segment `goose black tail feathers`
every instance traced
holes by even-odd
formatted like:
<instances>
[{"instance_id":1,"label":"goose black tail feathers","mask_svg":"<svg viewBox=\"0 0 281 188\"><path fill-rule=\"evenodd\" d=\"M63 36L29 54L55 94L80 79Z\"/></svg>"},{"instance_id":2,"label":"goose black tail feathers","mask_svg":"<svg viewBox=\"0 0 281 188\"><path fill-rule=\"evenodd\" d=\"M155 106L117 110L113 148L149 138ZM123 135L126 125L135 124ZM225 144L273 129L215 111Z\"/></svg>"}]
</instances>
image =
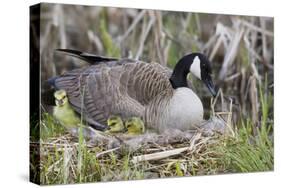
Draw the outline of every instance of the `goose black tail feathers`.
<instances>
[{"instance_id":1,"label":"goose black tail feathers","mask_svg":"<svg viewBox=\"0 0 281 188\"><path fill-rule=\"evenodd\" d=\"M119 59L108 57L99 56L83 52L77 50L67 49L56 49L56 51L61 52L63 52L67 54L68 55L78 58L87 62L94 65L95 64L101 62L116 61Z\"/></svg>"}]
</instances>

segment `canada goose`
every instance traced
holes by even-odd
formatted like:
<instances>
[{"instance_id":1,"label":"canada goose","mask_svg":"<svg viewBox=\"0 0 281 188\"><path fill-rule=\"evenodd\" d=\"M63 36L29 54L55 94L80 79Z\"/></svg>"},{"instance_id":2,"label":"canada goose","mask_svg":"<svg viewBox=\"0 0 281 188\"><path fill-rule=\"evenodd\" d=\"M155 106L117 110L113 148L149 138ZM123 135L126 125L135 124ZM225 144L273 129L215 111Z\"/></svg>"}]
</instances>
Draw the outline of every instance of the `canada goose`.
<instances>
[{"instance_id":1,"label":"canada goose","mask_svg":"<svg viewBox=\"0 0 281 188\"><path fill-rule=\"evenodd\" d=\"M136 60L108 58L89 54L78 51L65 49L59 49L65 53L77 57L91 64L90 66L69 71L60 76L49 79L49 83L57 89L63 89L67 91L70 103L77 112L83 114L91 126L100 128L101 125L105 125L107 120L110 115L116 115L126 119L132 117L140 117L145 123L146 127L160 131L170 128L175 128L183 130L191 129L194 126L198 125L203 119L203 106L201 101L197 95L188 87L187 80L187 76L190 72L198 78L203 81L213 96L217 95L211 77L211 69L209 60L202 53L193 53L183 56L177 63L173 71L168 68L156 63L147 63Z\"/></svg>"},{"instance_id":2,"label":"canada goose","mask_svg":"<svg viewBox=\"0 0 281 188\"><path fill-rule=\"evenodd\" d=\"M121 118L122 117L116 116L110 116L107 120L107 124L109 128L107 131L107 132L111 133L115 133L124 132L125 129L124 124Z\"/></svg>"},{"instance_id":3,"label":"canada goose","mask_svg":"<svg viewBox=\"0 0 281 188\"><path fill-rule=\"evenodd\" d=\"M81 122L80 118L72 108L68 101L67 95L65 90L59 90L54 93L54 94L56 106L54 107L53 114L54 116L60 123L62 125L66 128L74 128L79 127L79 125Z\"/></svg>"},{"instance_id":4,"label":"canada goose","mask_svg":"<svg viewBox=\"0 0 281 188\"><path fill-rule=\"evenodd\" d=\"M139 117L131 117L133 118L129 118L125 123L125 128L127 129L126 133L130 135L136 135L143 134L145 132L145 128L144 123Z\"/></svg>"}]
</instances>

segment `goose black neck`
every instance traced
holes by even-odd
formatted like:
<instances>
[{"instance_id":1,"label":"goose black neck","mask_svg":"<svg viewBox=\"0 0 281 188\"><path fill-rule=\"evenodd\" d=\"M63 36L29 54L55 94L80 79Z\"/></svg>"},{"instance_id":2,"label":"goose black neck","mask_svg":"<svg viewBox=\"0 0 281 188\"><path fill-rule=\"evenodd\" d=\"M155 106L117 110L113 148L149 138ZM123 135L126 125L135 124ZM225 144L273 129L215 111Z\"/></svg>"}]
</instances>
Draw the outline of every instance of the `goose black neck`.
<instances>
[{"instance_id":1,"label":"goose black neck","mask_svg":"<svg viewBox=\"0 0 281 188\"><path fill-rule=\"evenodd\" d=\"M187 76L189 72L190 68L190 67L196 54L197 53L193 53L185 56L180 59L176 65L170 78L170 82L173 88L176 89L182 87L188 87L187 82Z\"/></svg>"}]
</instances>

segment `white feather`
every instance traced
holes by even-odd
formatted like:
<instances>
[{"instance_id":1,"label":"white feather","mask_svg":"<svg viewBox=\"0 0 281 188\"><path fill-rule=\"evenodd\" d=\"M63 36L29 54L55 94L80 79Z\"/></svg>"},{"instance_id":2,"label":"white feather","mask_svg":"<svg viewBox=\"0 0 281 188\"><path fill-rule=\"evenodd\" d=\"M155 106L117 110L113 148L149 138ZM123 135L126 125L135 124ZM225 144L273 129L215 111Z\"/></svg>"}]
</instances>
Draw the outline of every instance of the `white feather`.
<instances>
[{"instance_id":1,"label":"white feather","mask_svg":"<svg viewBox=\"0 0 281 188\"><path fill-rule=\"evenodd\" d=\"M193 61L190 67L190 72L194 75L199 79L201 79L201 71L200 64L200 60L198 56L196 56Z\"/></svg>"},{"instance_id":2,"label":"white feather","mask_svg":"<svg viewBox=\"0 0 281 188\"><path fill-rule=\"evenodd\" d=\"M166 119L162 119L162 125L160 129L174 128L182 130L188 130L193 128L197 126L202 122L203 118L203 106L201 101L198 97L192 90L188 88L183 87L175 90L175 92L169 103L169 105L166 112L167 114L163 116Z\"/></svg>"}]
</instances>

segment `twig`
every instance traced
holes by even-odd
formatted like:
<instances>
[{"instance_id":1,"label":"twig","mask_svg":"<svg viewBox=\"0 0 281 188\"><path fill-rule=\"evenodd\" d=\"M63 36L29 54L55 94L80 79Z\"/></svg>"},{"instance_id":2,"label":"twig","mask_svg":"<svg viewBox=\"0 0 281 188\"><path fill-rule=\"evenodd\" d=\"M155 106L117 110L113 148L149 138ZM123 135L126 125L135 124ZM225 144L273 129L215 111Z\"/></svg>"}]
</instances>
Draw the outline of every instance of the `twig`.
<instances>
[{"instance_id":1,"label":"twig","mask_svg":"<svg viewBox=\"0 0 281 188\"><path fill-rule=\"evenodd\" d=\"M232 75L225 79L225 82L227 82L231 81L236 78L240 76L242 74L239 72L237 73L236 73Z\"/></svg>"},{"instance_id":2,"label":"twig","mask_svg":"<svg viewBox=\"0 0 281 188\"><path fill-rule=\"evenodd\" d=\"M252 56L254 56L257 60L262 61L262 59L260 55L252 48L255 46L253 45L251 45L249 40L246 36L246 34L243 38L245 45L245 46ZM252 47L250 46L254 46Z\"/></svg>"},{"instance_id":3,"label":"twig","mask_svg":"<svg viewBox=\"0 0 281 188\"><path fill-rule=\"evenodd\" d=\"M198 13L193 14L195 15L195 19L198 31L199 35L200 37L202 33L201 25L199 24L201 24L200 19Z\"/></svg>"},{"instance_id":4,"label":"twig","mask_svg":"<svg viewBox=\"0 0 281 188\"><path fill-rule=\"evenodd\" d=\"M168 39L174 43L175 43L181 47L181 48L185 48L184 47L179 40L175 39L164 27L163 30L163 31L165 35L167 38Z\"/></svg>"},{"instance_id":5,"label":"twig","mask_svg":"<svg viewBox=\"0 0 281 188\"><path fill-rule=\"evenodd\" d=\"M250 23L244 20L241 20L241 23L246 26L252 29L262 33L271 37L275 36L274 35L273 32L266 30Z\"/></svg>"},{"instance_id":6,"label":"twig","mask_svg":"<svg viewBox=\"0 0 281 188\"><path fill-rule=\"evenodd\" d=\"M210 58L211 62L213 60L221 44L223 40L222 36L219 36L218 40L217 40L213 49L209 58Z\"/></svg>"},{"instance_id":7,"label":"twig","mask_svg":"<svg viewBox=\"0 0 281 188\"><path fill-rule=\"evenodd\" d=\"M65 27L64 14L62 5L58 4L55 7L54 21L54 25L55 25L59 28L60 40L60 48L66 48L67 44L66 42L67 42L66 38Z\"/></svg>"},{"instance_id":8,"label":"twig","mask_svg":"<svg viewBox=\"0 0 281 188\"><path fill-rule=\"evenodd\" d=\"M131 161L131 162L135 164L139 162L145 161L158 160L172 156L177 155L181 153L189 150L189 151L193 150L196 145L195 144L196 141L201 137L201 133L197 133L199 134L194 135L192 139L191 138L190 146L186 147L169 150L155 153L142 155L136 156L135 155Z\"/></svg>"},{"instance_id":9,"label":"twig","mask_svg":"<svg viewBox=\"0 0 281 188\"><path fill-rule=\"evenodd\" d=\"M250 99L252 106L252 120L254 124L257 123L258 119L258 100L257 91L256 80L255 76L251 76L250 79Z\"/></svg>"},{"instance_id":10,"label":"twig","mask_svg":"<svg viewBox=\"0 0 281 188\"><path fill-rule=\"evenodd\" d=\"M144 161L158 160L161 159L176 155L180 154L181 153L190 149L190 147L182 147L184 148L180 148L166 151L155 153L143 155L136 156L135 155L131 161L132 163L136 163Z\"/></svg>"},{"instance_id":11,"label":"twig","mask_svg":"<svg viewBox=\"0 0 281 188\"><path fill-rule=\"evenodd\" d=\"M94 43L96 47L98 52L101 53L102 53L104 49L103 48L102 42L101 41L99 37L95 35L93 31L92 30L88 30L87 35L88 33L88 37L91 43L92 41L93 45Z\"/></svg>"},{"instance_id":12,"label":"twig","mask_svg":"<svg viewBox=\"0 0 281 188\"><path fill-rule=\"evenodd\" d=\"M202 49L203 52L210 48L216 41L218 37L217 35L212 35L209 39L205 44Z\"/></svg>"},{"instance_id":13,"label":"twig","mask_svg":"<svg viewBox=\"0 0 281 188\"><path fill-rule=\"evenodd\" d=\"M164 53L163 45L162 45L164 41L163 41L162 28L162 17L160 12L158 11L154 11L154 13L156 17L156 26L154 30L155 38L156 49L157 55L159 60L162 65L166 66L167 59L165 58L163 53Z\"/></svg>"},{"instance_id":14,"label":"twig","mask_svg":"<svg viewBox=\"0 0 281 188\"><path fill-rule=\"evenodd\" d=\"M232 128L232 102L233 104L232 99L230 99L230 102L229 113L227 117L227 121L226 125L231 132L232 136L236 135L235 134Z\"/></svg>"},{"instance_id":15,"label":"twig","mask_svg":"<svg viewBox=\"0 0 281 188\"><path fill-rule=\"evenodd\" d=\"M236 56L239 44L244 32L244 29L239 27L238 26L237 31L233 37L233 38L230 43L225 56L221 71L220 70L219 76L220 80L222 80L226 77L229 67L233 62Z\"/></svg>"},{"instance_id":16,"label":"twig","mask_svg":"<svg viewBox=\"0 0 281 188\"><path fill-rule=\"evenodd\" d=\"M72 155L72 149L68 147L65 144L63 159L63 173L64 183L66 184L68 182L69 172L69 165Z\"/></svg>"},{"instance_id":17,"label":"twig","mask_svg":"<svg viewBox=\"0 0 281 188\"><path fill-rule=\"evenodd\" d=\"M262 35L262 52L264 60L260 62L263 62L267 67L272 69L273 67L270 63L269 65L270 56L269 51L267 45L267 38L265 34L263 32ZM264 30L266 30L266 22L265 18L260 18L261 29L262 28Z\"/></svg>"},{"instance_id":18,"label":"twig","mask_svg":"<svg viewBox=\"0 0 281 188\"><path fill-rule=\"evenodd\" d=\"M155 21L155 18L156 17L152 16L151 15L150 20L145 30L143 27L143 31L141 36L140 43L138 50L136 54L135 59L138 60L141 55L143 51L144 44L150 30L152 26Z\"/></svg>"},{"instance_id":19,"label":"twig","mask_svg":"<svg viewBox=\"0 0 281 188\"><path fill-rule=\"evenodd\" d=\"M117 147L112 149L111 149L101 152L97 154L96 153L96 158L98 158L104 155L105 154L110 153L117 150L121 148L122 147Z\"/></svg>"},{"instance_id":20,"label":"twig","mask_svg":"<svg viewBox=\"0 0 281 188\"><path fill-rule=\"evenodd\" d=\"M142 19L146 12L146 10L142 10L137 16L134 20L132 24L130 25L128 29L123 36L122 36L120 41L122 41L126 38L128 37L128 36L133 30L137 25L141 19Z\"/></svg>"}]
</instances>

